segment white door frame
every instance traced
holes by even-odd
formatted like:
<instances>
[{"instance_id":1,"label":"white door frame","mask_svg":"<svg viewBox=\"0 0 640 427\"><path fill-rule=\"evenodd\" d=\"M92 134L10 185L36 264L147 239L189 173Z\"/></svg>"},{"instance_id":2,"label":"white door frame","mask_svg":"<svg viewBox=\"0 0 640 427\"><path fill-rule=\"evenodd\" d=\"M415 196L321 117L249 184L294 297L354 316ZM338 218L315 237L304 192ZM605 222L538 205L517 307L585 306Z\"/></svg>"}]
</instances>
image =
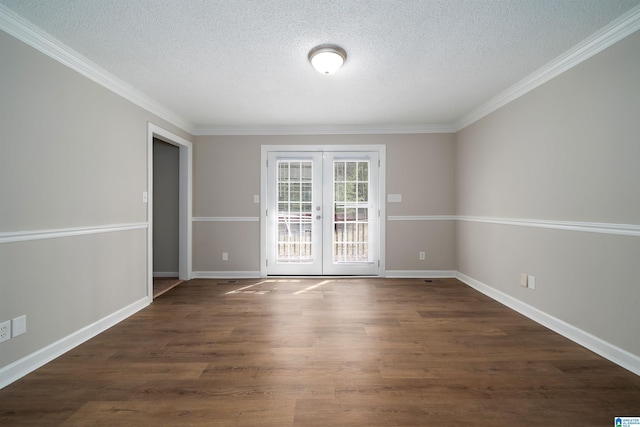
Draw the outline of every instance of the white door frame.
<instances>
[{"instance_id":1,"label":"white door frame","mask_svg":"<svg viewBox=\"0 0 640 427\"><path fill-rule=\"evenodd\" d=\"M148 202L147 209L148 227L147 238L147 297L151 303L153 297L153 139L156 138L179 148L179 260L179 280L190 280L192 276L192 156L192 143L185 139L149 122L147 132L147 168L148 174L147 183L147 198Z\"/></svg>"},{"instance_id":2,"label":"white door frame","mask_svg":"<svg viewBox=\"0 0 640 427\"><path fill-rule=\"evenodd\" d=\"M379 208L380 212L379 219L379 250L380 256L379 277L386 277L385 260L385 247L386 205L385 201L386 187L386 145L361 145L354 144L350 145L261 145L261 183L260 206L260 273L261 277L267 277L267 256L268 252L267 248L268 240L267 235L268 231L267 216L268 205L267 200L268 187L267 166L268 152L324 152L328 151L335 152L355 152L362 151L377 152L379 157L380 164L379 173Z\"/></svg>"}]
</instances>

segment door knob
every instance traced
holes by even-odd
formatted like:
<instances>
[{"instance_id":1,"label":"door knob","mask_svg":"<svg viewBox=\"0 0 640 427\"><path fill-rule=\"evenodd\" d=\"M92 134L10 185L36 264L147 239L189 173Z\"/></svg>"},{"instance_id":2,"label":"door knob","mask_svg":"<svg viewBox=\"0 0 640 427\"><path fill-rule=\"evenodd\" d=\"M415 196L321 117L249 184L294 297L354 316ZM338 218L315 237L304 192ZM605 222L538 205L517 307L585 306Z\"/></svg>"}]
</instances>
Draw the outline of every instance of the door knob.
<instances>
[{"instance_id":1,"label":"door knob","mask_svg":"<svg viewBox=\"0 0 640 427\"><path fill-rule=\"evenodd\" d=\"M320 220L321 218L320 214L319 216L318 214L316 217L317 220Z\"/></svg>"}]
</instances>

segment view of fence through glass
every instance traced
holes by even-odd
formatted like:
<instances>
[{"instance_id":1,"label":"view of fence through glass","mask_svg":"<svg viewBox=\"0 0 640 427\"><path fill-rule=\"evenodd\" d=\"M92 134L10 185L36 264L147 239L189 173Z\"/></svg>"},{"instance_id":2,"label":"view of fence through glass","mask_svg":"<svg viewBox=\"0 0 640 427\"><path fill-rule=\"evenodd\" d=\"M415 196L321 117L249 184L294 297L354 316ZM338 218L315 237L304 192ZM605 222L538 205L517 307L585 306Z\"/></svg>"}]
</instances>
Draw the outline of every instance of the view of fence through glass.
<instances>
[{"instance_id":1,"label":"view of fence through glass","mask_svg":"<svg viewBox=\"0 0 640 427\"><path fill-rule=\"evenodd\" d=\"M333 259L335 263L354 262L369 262L368 233L369 195L369 161L363 161L334 161L333 194L334 229L333 244Z\"/></svg>"},{"instance_id":2,"label":"view of fence through glass","mask_svg":"<svg viewBox=\"0 0 640 427\"><path fill-rule=\"evenodd\" d=\"M309 160L277 160L277 172L278 214L277 223L277 263L312 263L312 249L314 244L321 243L322 236L314 236L312 229L314 217L312 192L313 162ZM338 160L333 163L333 204L332 208L333 222L333 263L369 262L369 160L349 161Z\"/></svg>"},{"instance_id":3,"label":"view of fence through glass","mask_svg":"<svg viewBox=\"0 0 640 427\"><path fill-rule=\"evenodd\" d=\"M278 206L277 233L277 261L283 263L300 263L311 262L312 246L316 237L312 235L312 223L313 219L312 202L312 178L313 164L311 160L278 160L277 165L278 174L277 179Z\"/></svg>"}]
</instances>

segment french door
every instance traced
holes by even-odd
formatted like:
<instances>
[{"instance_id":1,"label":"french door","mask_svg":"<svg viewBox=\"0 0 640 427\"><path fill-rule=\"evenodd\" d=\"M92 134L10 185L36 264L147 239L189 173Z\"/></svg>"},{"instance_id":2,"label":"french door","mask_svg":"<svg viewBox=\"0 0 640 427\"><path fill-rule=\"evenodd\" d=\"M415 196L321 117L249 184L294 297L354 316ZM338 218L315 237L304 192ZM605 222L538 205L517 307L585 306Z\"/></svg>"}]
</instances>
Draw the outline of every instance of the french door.
<instances>
[{"instance_id":1,"label":"french door","mask_svg":"<svg viewBox=\"0 0 640 427\"><path fill-rule=\"evenodd\" d=\"M379 170L378 152L362 152L269 152L267 159L267 243L267 275L379 275Z\"/></svg>"}]
</instances>

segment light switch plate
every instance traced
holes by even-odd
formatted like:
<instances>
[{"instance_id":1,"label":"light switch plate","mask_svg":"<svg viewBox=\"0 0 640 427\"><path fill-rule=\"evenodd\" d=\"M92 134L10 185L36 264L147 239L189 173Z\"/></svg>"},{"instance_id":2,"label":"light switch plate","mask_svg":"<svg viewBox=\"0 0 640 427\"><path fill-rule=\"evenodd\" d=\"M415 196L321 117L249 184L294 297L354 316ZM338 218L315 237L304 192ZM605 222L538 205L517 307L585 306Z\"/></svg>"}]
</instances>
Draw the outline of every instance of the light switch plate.
<instances>
[{"instance_id":1,"label":"light switch plate","mask_svg":"<svg viewBox=\"0 0 640 427\"><path fill-rule=\"evenodd\" d=\"M390 203L398 203L402 202L402 194L388 194L387 197L387 201Z\"/></svg>"}]
</instances>

